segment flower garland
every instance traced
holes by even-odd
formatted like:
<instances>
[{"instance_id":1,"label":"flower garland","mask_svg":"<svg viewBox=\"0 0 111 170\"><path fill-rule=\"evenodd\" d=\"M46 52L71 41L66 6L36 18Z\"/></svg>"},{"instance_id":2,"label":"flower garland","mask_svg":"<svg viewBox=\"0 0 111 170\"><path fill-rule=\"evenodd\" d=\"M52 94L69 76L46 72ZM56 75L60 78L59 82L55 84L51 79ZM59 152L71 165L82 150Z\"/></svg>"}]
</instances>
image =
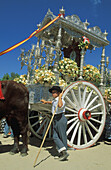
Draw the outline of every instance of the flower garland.
<instances>
[{"instance_id":1,"label":"flower garland","mask_svg":"<svg viewBox=\"0 0 111 170\"><path fill-rule=\"evenodd\" d=\"M78 67L76 62L68 58L63 58L63 60L60 60L59 63L59 72L63 75L68 75L70 77L77 77L78 73Z\"/></svg>"},{"instance_id":2,"label":"flower garland","mask_svg":"<svg viewBox=\"0 0 111 170\"><path fill-rule=\"evenodd\" d=\"M88 47L90 43L89 39L84 36L82 36L81 41L78 46L79 48L80 49L84 49L82 48L87 49L88 49Z\"/></svg>"},{"instance_id":3,"label":"flower garland","mask_svg":"<svg viewBox=\"0 0 111 170\"><path fill-rule=\"evenodd\" d=\"M111 100L111 87L107 87L105 90L105 92L104 96L107 96L107 99Z\"/></svg>"},{"instance_id":4,"label":"flower garland","mask_svg":"<svg viewBox=\"0 0 111 170\"><path fill-rule=\"evenodd\" d=\"M20 77L19 78L15 78L14 81L16 81L18 83L23 83L25 86L28 82L27 79L27 75L25 73L24 75L20 75Z\"/></svg>"},{"instance_id":5,"label":"flower garland","mask_svg":"<svg viewBox=\"0 0 111 170\"><path fill-rule=\"evenodd\" d=\"M67 82L63 79L60 77L59 78L59 86L67 87Z\"/></svg>"},{"instance_id":6,"label":"flower garland","mask_svg":"<svg viewBox=\"0 0 111 170\"><path fill-rule=\"evenodd\" d=\"M51 85L55 84L55 76L53 80L53 78L47 78L47 80L49 80L49 81L47 81L46 81L45 76L43 81L43 77L41 81L40 76L41 75L37 73L40 71L36 70L35 78L33 80L33 84L35 84L39 83L44 84L44 82L47 82L50 86L50 80L51 80ZM27 77L27 75L23 74L25 75L20 75L20 77L19 78L15 78L14 81L16 81L18 83L23 83L24 85L28 84ZM60 77L59 78L59 86L63 86L66 87L67 86L67 82ZM50 72L50 77L53 77L54 76L52 72L50 71L46 72L49 74ZM45 71L44 74L46 73Z\"/></svg>"},{"instance_id":7,"label":"flower garland","mask_svg":"<svg viewBox=\"0 0 111 170\"><path fill-rule=\"evenodd\" d=\"M100 83L100 74L99 70L95 67L91 65L87 64L89 65L83 66L83 76L84 80L90 81L94 82L98 84Z\"/></svg>"},{"instance_id":8,"label":"flower garland","mask_svg":"<svg viewBox=\"0 0 111 170\"><path fill-rule=\"evenodd\" d=\"M56 80L55 74L50 70L40 69L36 69L35 72L34 79L34 83L38 83L42 84L47 83L52 85L55 84Z\"/></svg>"}]
</instances>

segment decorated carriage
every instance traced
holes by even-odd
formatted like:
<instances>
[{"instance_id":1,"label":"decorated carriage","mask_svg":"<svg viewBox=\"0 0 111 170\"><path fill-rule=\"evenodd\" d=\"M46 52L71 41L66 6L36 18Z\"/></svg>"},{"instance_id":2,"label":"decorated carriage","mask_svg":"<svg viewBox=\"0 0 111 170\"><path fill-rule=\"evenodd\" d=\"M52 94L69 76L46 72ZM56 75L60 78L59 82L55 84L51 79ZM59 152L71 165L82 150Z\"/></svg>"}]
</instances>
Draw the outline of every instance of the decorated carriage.
<instances>
[{"instance_id":1,"label":"decorated carriage","mask_svg":"<svg viewBox=\"0 0 111 170\"><path fill-rule=\"evenodd\" d=\"M38 138L43 139L48 126L50 120L52 116L51 111L51 105L47 104L43 105L40 101L41 99L52 100L52 97L48 90L52 86L56 84L64 88L65 86L63 97L66 102L66 110L65 115L67 119L67 137L69 146L78 149L83 149L89 147L95 143L100 137L103 132L105 126L106 118L106 106L109 105L105 103L104 97L107 85L110 87L111 77L111 72L107 69L109 62L109 58L105 56L105 47L110 43L107 39L107 32L102 33L99 27L96 26L91 28L88 28L89 23L86 21L82 23L77 15L65 16L65 11L62 7L60 10L60 15L59 19L42 31L36 34L37 40L37 45L32 45L32 49L27 51L26 53L24 49L18 59L21 61L21 69L25 64L27 67L27 75L21 75L19 79L16 79L16 81L24 83L28 87L30 94L30 101L29 124L31 132ZM92 51L97 48L102 48L101 61L101 65L98 65L98 68L91 65L84 65L84 57L88 50ZM49 9L42 22L43 23L38 24L38 29L40 29L50 22L54 20L56 17ZM48 132L46 140L52 140L52 130L53 122Z\"/></svg>"}]
</instances>

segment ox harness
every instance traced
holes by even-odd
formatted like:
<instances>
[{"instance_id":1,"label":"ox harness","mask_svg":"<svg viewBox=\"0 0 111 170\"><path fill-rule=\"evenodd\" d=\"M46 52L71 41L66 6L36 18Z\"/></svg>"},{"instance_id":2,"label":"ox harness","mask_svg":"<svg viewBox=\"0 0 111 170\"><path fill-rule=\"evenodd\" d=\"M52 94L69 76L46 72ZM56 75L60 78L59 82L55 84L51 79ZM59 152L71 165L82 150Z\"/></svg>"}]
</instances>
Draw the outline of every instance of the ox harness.
<instances>
[{"instance_id":1,"label":"ox harness","mask_svg":"<svg viewBox=\"0 0 111 170\"><path fill-rule=\"evenodd\" d=\"M5 99L3 95L1 85L1 80L0 83L0 99L3 100Z\"/></svg>"}]
</instances>

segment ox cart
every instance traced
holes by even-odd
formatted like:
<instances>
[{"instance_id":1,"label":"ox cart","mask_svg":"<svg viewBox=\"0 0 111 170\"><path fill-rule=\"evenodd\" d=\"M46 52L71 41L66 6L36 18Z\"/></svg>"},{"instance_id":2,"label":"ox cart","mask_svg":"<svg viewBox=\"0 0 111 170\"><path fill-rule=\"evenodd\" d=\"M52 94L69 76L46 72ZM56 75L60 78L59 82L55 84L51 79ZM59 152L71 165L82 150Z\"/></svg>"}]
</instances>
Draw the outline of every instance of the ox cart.
<instances>
[{"instance_id":1,"label":"ox cart","mask_svg":"<svg viewBox=\"0 0 111 170\"><path fill-rule=\"evenodd\" d=\"M29 121L29 125L32 132L37 138L43 139L52 115L51 112L51 105L47 104L43 104L39 101L42 99L48 100L52 100L52 97L48 90L53 85L44 78L44 82L38 81L37 74L39 74L41 69L47 74L46 70L51 70L56 78L54 83L61 86L62 89L65 86L63 97L66 103L66 110L65 115L67 119L67 137L69 146L78 149L83 149L92 146L100 137L104 129L106 120L106 106L109 106L105 102L103 97L105 90L106 86L111 84L107 84L108 80L110 80L105 77L111 78L111 74L107 71L107 77L105 73L105 58L108 67L108 58L105 57L105 48L109 43L107 39L107 32L102 33L99 27L88 28L89 23L86 21L82 23L77 15L68 16L64 17L65 11L63 8L60 11L61 17L49 27L36 35L38 39L36 49L34 44L31 50L26 53L23 49L19 59L21 62L21 68L26 64L28 69L27 78L27 86L29 90L29 94L30 98L29 102L30 104ZM88 50L95 50L95 48L102 48L101 63L99 71L100 71L100 80L99 84L95 84L95 81L92 82L84 80L83 72L84 62L84 56ZM63 75L64 68L59 69L59 62L63 58L67 58L71 61L75 61L78 67L78 71L76 76ZM38 28L41 28L56 17L49 9L47 13L41 24L37 24ZM52 138L53 130L52 132L53 122L48 132L46 140L51 140ZM60 84L59 79L61 77L65 80L66 84ZM83 40L81 44L81 38L83 35L84 42ZM34 78L36 71L36 81Z\"/></svg>"}]
</instances>

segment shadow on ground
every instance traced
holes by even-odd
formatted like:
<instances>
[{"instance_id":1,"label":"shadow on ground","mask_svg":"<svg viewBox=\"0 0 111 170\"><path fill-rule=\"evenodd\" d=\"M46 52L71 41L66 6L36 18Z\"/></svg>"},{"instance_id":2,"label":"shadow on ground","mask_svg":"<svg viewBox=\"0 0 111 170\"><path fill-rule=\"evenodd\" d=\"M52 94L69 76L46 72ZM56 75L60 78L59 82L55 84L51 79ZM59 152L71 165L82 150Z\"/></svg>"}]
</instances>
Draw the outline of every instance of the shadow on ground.
<instances>
[{"instance_id":1,"label":"shadow on ground","mask_svg":"<svg viewBox=\"0 0 111 170\"><path fill-rule=\"evenodd\" d=\"M45 141L42 148L43 148L49 152L52 156L57 156L58 154L54 143L53 140L49 140L51 141ZM40 149L42 141L42 140L39 139L35 137L31 137L29 140L29 144L33 146L39 147Z\"/></svg>"},{"instance_id":2,"label":"shadow on ground","mask_svg":"<svg viewBox=\"0 0 111 170\"><path fill-rule=\"evenodd\" d=\"M8 144L8 137L7 139L7 144L3 144L5 143L1 140L0 147L0 153L2 153L11 152L9 151L13 148L13 144ZM32 136L34 137L29 137L29 143L28 141L29 144L28 145L34 146L40 148L42 141L43 140L37 139L39 138ZM42 148L46 148L50 147L54 148L51 150L56 150L55 147L55 145L53 141L52 140L50 141L45 141ZM22 144L22 143L19 144L19 148L21 152L21 150L23 145ZM22 142L22 138L20 138L20 142L21 142ZM50 152L50 149L49 150Z\"/></svg>"},{"instance_id":3,"label":"shadow on ground","mask_svg":"<svg viewBox=\"0 0 111 170\"><path fill-rule=\"evenodd\" d=\"M10 151L13 147L13 145L2 145L4 144L0 145L0 153L3 153L10 152Z\"/></svg>"},{"instance_id":4,"label":"shadow on ground","mask_svg":"<svg viewBox=\"0 0 111 170\"><path fill-rule=\"evenodd\" d=\"M34 137L30 137L29 140L29 144L33 146L40 147L41 143L42 143L43 139L39 139L39 138L32 136ZM45 143L44 141L43 147L47 147L55 145L54 144L53 140L48 140L50 141L45 140Z\"/></svg>"},{"instance_id":5,"label":"shadow on ground","mask_svg":"<svg viewBox=\"0 0 111 170\"><path fill-rule=\"evenodd\" d=\"M11 151L10 150L13 148L14 145L13 144L11 145L12 144L2 145L4 144L0 145L0 154L2 153L6 153ZM22 146L24 145L20 144L19 147L20 152L22 150Z\"/></svg>"},{"instance_id":6,"label":"shadow on ground","mask_svg":"<svg viewBox=\"0 0 111 170\"><path fill-rule=\"evenodd\" d=\"M58 155L55 145L53 141L54 140L49 140L51 141L45 141L42 147L43 148L49 152L50 154L50 155L54 156L54 157ZM40 148L41 144L43 140L43 139L41 140L38 138L34 136L30 136L32 137L29 137L29 143L28 141L29 145L34 146ZM2 153L11 152L9 151L13 148L13 144L10 144L4 145L2 141L1 140L2 144L0 144L0 153ZM90 147L96 147L102 143L100 143L101 141L108 145L111 145L111 143L108 143L104 142L103 138L101 139L100 139L92 146ZM22 145L21 143L19 146L20 151L21 151ZM20 137L20 141L22 142L22 140ZM29 151L30 153L30 150Z\"/></svg>"}]
</instances>

